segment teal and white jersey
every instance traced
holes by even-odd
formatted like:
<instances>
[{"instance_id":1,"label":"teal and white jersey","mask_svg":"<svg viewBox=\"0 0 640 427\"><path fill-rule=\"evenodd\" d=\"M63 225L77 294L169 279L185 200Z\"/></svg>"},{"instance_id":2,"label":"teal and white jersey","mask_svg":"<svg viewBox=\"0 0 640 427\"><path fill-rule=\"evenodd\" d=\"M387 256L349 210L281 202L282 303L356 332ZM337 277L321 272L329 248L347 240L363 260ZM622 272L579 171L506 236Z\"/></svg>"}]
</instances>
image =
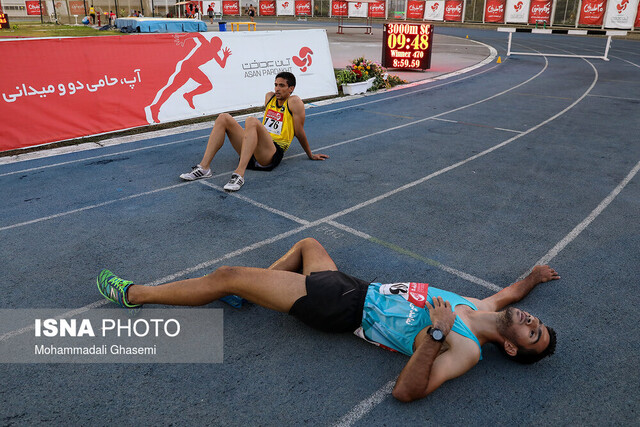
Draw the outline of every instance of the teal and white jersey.
<instances>
[{"instance_id":1,"label":"teal and white jersey","mask_svg":"<svg viewBox=\"0 0 640 427\"><path fill-rule=\"evenodd\" d=\"M417 300L411 297L410 287L417 285L427 286L426 284L403 283L385 284L373 283L369 286L366 296L363 313L362 326L354 333L372 343L412 356L413 352L413 345L416 335L423 329L431 324L431 320L427 309L420 307L420 295ZM476 306L464 298L451 292L428 286L427 295L427 301L432 304L433 298L439 296L450 302L453 311L457 305L464 304L477 311ZM456 316L452 331L473 340L480 347L478 340L460 318Z\"/></svg>"}]
</instances>

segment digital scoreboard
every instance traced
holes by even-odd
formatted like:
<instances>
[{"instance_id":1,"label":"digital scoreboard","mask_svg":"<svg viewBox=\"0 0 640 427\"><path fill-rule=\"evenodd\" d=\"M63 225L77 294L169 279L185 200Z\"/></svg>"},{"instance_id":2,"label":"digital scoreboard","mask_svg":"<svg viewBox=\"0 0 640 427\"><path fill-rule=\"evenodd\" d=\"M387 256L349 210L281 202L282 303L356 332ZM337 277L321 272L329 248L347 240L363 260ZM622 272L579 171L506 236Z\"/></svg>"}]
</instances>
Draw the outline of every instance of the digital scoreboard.
<instances>
[{"instance_id":1,"label":"digital scoreboard","mask_svg":"<svg viewBox=\"0 0 640 427\"><path fill-rule=\"evenodd\" d=\"M382 66L387 68L413 70L425 70L430 68L434 25L428 24L394 23L384 23L383 38Z\"/></svg>"},{"instance_id":2,"label":"digital scoreboard","mask_svg":"<svg viewBox=\"0 0 640 427\"><path fill-rule=\"evenodd\" d=\"M10 27L8 16L4 14L1 4L0 5L0 29L9 29Z\"/></svg>"}]
</instances>

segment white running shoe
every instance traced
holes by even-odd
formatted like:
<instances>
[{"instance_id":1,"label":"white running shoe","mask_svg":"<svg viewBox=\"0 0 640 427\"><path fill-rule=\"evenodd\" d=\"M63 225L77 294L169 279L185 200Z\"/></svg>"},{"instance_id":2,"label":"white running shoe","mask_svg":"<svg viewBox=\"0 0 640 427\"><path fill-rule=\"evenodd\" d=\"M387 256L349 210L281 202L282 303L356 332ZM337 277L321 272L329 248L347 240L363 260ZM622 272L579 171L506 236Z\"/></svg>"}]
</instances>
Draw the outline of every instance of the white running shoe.
<instances>
[{"instance_id":1,"label":"white running shoe","mask_svg":"<svg viewBox=\"0 0 640 427\"><path fill-rule=\"evenodd\" d=\"M211 169L205 170L199 165L195 165L197 166L192 167L192 171L188 173L182 174L181 173L180 178L184 180L191 181L198 179L211 177L212 173Z\"/></svg>"},{"instance_id":2,"label":"white running shoe","mask_svg":"<svg viewBox=\"0 0 640 427\"><path fill-rule=\"evenodd\" d=\"M235 173L233 173L231 178L228 183L224 186L224 190L233 192L237 191L241 188L244 183L244 178L239 175Z\"/></svg>"}]
</instances>

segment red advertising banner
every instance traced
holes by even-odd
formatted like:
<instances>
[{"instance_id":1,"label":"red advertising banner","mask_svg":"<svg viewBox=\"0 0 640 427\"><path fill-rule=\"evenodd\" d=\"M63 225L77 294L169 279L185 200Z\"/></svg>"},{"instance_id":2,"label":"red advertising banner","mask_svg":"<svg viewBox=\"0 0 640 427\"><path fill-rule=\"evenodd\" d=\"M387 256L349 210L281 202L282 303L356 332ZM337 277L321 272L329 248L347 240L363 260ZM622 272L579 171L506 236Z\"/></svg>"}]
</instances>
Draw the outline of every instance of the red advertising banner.
<instances>
[{"instance_id":1,"label":"red advertising banner","mask_svg":"<svg viewBox=\"0 0 640 427\"><path fill-rule=\"evenodd\" d=\"M0 44L0 58L10 58L9 66L3 67L0 82L0 151L7 150L136 127L255 107L263 104L262 92L272 88L275 75L283 70L294 73L299 84L296 93L304 99L338 94L326 33L323 29L291 30L291 36L283 38L278 32L245 33L246 37L236 37L233 33L203 32L164 34L134 34L126 36L115 36L4 40ZM37 63L48 64L37 68Z\"/></svg>"},{"instance_id":2,"label":"red advertising banner","mask_svg":"<svg viewBox=\"0 0 640 427\"><path fill-rule=\"evenodd\" d=\"M505 4L505 0L486 0L485 17L485 22L504 23Z\"/></svg>"},{"instance_id":3,"label":"red advertising banner","mask_svg":"<svg viewBox=\"0 0 640 427\"><path fill-rule=\"evenodd\" d=\"M26 8L27 12L27 15L37 15L39 16L41 14L40 9L40 2L36 0L37 1L25 1Z\"/></svg>"},{"instance_id":4,"label":"red advertising banner","mask_svg":"<svg viewBox=\"0 0 640 427\"><path fill-rule=\"evenodd\" d=\"M332 16L348 16L348 4L346 1L334 0L332 2L332 13L331 11Z\"/></svg>"},{"instance_id":5,"label":"red advertising banner","mask_svg":"<svg viewBox=\"0 0 640 427\"><path fill-rule=\"evenodd\" d=\"M444 20L447 21L461 22L462 20L463 0L446 0L445 3Z\"/></svg>"},{"instance_id":6,"label":"red advertising banner","mask_svg":"<svg viewBox=\"0 0 640 427\"><path fill-rule=\"evenodd\" d=\"M240 15L240 12L239 1L234 0L232 1L223 0L222 3L223 15Z\"/></svg>"},{"instance_id":7,"label":"red advertising banner","mask_svg":"<svg viewBox=\"0 0 640 427\"><path fill-rule=\"evenodd\" d=\"M634 27L639 28L640 28L640 3L639 3L635 22Z\"/></svg>"},{"instance_id":8,"label":"red advertising banner","mask_svg":"<svg viewBox=\"0 0 640 427\"><path fill-rule=\"evenodd\" d=\"M85 12L84 3L83 1L79 1L75 0L77 1L68 1L71 13L71 15L85 16L87 13ZM88 13L88 8L87 11Z\"/></svg>"},{"instance_id":9,"label":"red advertising banner","mask_svg":"<svg viewBox=\"0 0 640 427\"><path fill-rule=\"evenodd\" d=\"M423 1L412 0L408 0L407 7L407 19L417 19L421 20L424 18L424 14L425 2Z\"/></svg>"},{"instance_id":10,"label":"red advertising banner","mask_svg":"<svg viewBox=\"0 0 640 427\"><path fill-rule=\"evenodd\" d=\"M296 0L295 3L295 15L303 15L311 16L311 0Z\"/></svg>"},{"instance_id":11,"label":"red advertising banner","mask_svg":"<svg viewBox=\"0 0 640 427\"><path fill-rule=\"evenodd\" d=\"M385 3L386 2L383 1L376 3L369 3L368 14L369 17L374 18L385 18L386 16L386 10Z\"/></svg>"},{"instance_id":12,"label":"red advertising banner","mask_svg":"<svg viewBox=\"0 0 640 427\"><path fill-rule=\"evenodd\" d=\"M604 17L606 0L583 0L582 7L580 12L579 23L581 25L602 25Z\"/></svg>"},{"instance_id":13,"label":"red advertising banner","mask_svg":"<svg viewBox=\"0 0 640 427\"><path fill-rule=\"evenodd\" d=\"M274 0L261 0L259 3L259 15L262 16L275 16L276 14L276 1Z\"/></svg>"},{"instance_id":14,"label":"red advertising banner","mask_svg":"<svg viewBox=\"0 0 640 427\"><path fill-rule=\"evenodd\" d=\"M192 43L191 38L204 38L198 33L186 35L185 47L176 42L174 34L116 36L6 41L0 44L0 56L11 59L11 67L4 67L0 87L0 125L2 132L0 139L0 151L146 125L154 121L164 100L159 95L174 73L176 64L183 60ZM47 70L33 66L33 57L47 65ZM117 58L119 61L105 61L99 58ZM19 117L25 120L14 120Z\"/></svg>"},{"instance_id":15,"label":"red advertising banner","mask_svg":"<svg viewBox=\"0 0 640 427\"><path fill-rule=\"evenodd\" d=\"M550 18L552 6L552 0L531 0L528 24L534 24L537 22L543 21L547 24L550 24Z\"/></svg>"}]
</instances>

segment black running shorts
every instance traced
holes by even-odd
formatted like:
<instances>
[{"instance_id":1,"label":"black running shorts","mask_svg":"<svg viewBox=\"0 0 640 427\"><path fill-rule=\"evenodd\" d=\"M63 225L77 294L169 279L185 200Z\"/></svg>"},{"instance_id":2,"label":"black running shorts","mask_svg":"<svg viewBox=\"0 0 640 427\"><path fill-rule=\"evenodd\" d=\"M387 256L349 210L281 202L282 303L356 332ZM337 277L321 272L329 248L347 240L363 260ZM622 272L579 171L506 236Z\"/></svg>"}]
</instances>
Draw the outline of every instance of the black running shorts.
<instances>
[{"instance_id":1,"label":"black running shorts","mask_svg":"<svg viewBox=\"0 0 640 427\"><path fill-rule=\"evenodd\" d=\"M288 313L294 316L306 324L316 329L327 332L352 332L361 326L364 303L369 283L337 271L312 272L306 279L306 288L307 294L296 301Z\"/></svg>"},{"instance_id":2,"label":"black running shorts","mask_svg":"<svg viewBox=\"0 0 640 427\"><path fill-rule=\"evenodd\" d=\"M269 165L264 166L259 164L253 154L246 168L252 170L266 171L270 171L277 167L283 158L284 154L284 150L276 143L274 141L274 145L277 150L273 156Z\"/></svg>"}]
</instances>

